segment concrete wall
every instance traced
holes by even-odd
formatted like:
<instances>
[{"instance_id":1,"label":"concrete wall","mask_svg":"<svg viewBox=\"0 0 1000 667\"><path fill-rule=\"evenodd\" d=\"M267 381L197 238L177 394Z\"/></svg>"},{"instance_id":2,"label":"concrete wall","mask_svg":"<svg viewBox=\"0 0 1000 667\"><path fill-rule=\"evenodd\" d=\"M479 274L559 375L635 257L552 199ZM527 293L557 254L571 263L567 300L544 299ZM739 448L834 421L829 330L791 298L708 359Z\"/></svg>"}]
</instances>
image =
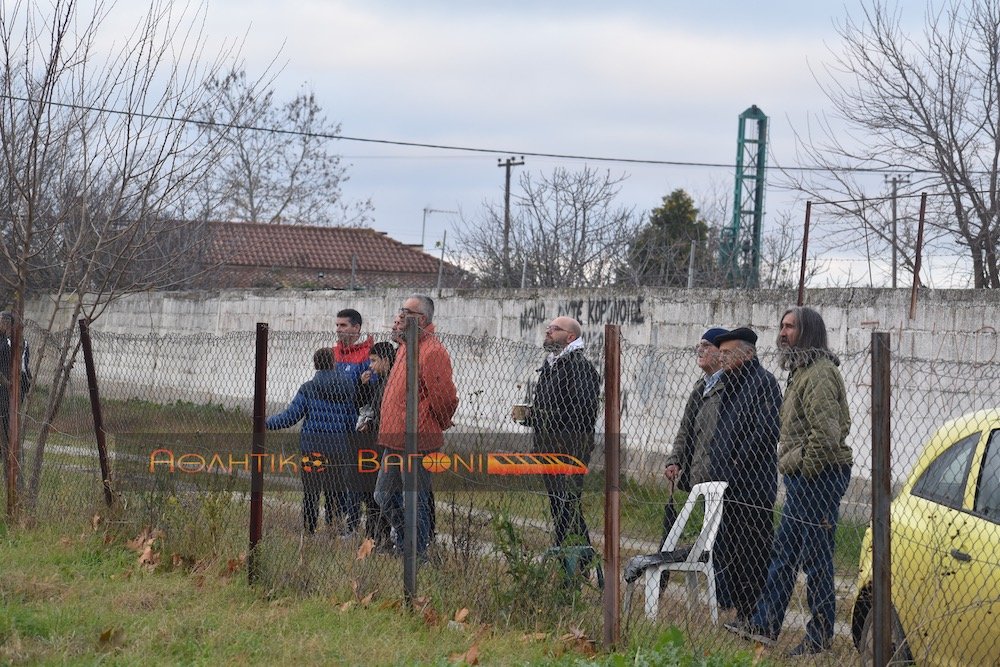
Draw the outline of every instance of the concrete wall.
<instances>
[{"instance_id":1,"label":"concrete wall","mask_svg":"<svg viewBox=\"0 0 1000 667\"><path fill-rule=\"evenodd\" d=\"M797 295L790 291L650 290L635 291L597 290L477 290L446 291L437 300L437 329L454 334L495 337L531 343L539 343L545 322L558 315L571 315L582 321L588 341L600 343L605 323L621 323L624 337L633 344L666 348L691 346L707 325L752 326L761 334L760 349L772 349L778 318ZM152 293L129 296L113 303L94 326L106 332L171 334L253 332L256 322L268 322L273 330L333 332L336 311L347 306L360 310L372 330L386 329L407 292L398 290L354 292L336 291L251 290L245 291ZM990 291L922 291L914 320L908 319L909 291L901 290L826 289L807 293L807 303L824 314L830 333L831 346L842 353L866 349L873 329L893 331L893 349L906 356L947 361L991 362L997 358L997 323L1000 312L1000 294ZM44 321L54 306L44 299L29 303L27 318Z\"/></svg>"},{"instance_id":2,"label":"concrete wall","mask_svg":"<svg viewBox=\"0 0 1000 667\"><path fill-rule=\"evenodd\" d=\"M625 343L623 369L625 435L636 469L654 469L671 442L688 392L697 375L689 350L707 326L751 326L759 332L762 362L784 382L773 357L777 320L796 295L789 291L643 290L445 291L436 301L435 323L452 351L462 402L457 419L460 430L518 431L506 418L510 404L524 400L543 354L539 347L545 323L560 314L580 319L592 357L599 359L606 323L621 323ZM408 291L361 292L268 290L140 294L115 301L92 327L95 333L155 334L186 342L182 345L158 344L152 352L140 346L129 352L118 349L101 363L101 383L149 400L195 400L248 407L252 394L253 333L257 322L268 322L271 330L269 396L286 400L311 373L303 352L332 342L336 311L349 306L360 310L370 331L385 331ZM841 355L855 423L851 438L860 474L870 469L870 369L867 351L872 330L890 330L896 358L893 370L893 437L897 447L894 474L900 478L929 434L947 418L996 404L999 391L996 323L1000 314L1000 293L942 290L921 293L915 319L909 320L909 291L844 289L809 291L806 302L821 311L829 328L831 347ZM29 305L28 318L45 322L53 304L42 300ZM231 383L234 367L241 368L245 382ZM82 377L82 363L73 372Z\"/></svg>"}]
</instances>

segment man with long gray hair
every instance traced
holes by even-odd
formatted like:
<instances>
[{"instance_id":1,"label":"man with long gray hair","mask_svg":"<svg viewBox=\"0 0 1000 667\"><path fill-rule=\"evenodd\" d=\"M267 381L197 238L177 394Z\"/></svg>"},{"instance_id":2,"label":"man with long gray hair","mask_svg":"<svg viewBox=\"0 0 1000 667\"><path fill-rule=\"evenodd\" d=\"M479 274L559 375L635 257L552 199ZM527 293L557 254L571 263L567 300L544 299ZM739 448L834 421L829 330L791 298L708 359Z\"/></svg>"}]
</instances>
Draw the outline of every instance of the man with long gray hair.
<instances>
[{"instance_id":1,"label":"man with long gray hair","mask_svg":"<svg viewBox=\"0 0 1000 667\"><path fill-rule=\"evenodd\" d=\"M779 634L800 566L807 578L807 595L811 618L807 625L805 638L789 654L793 656L818 654L830 649L834 633L835 599L833 559L835 534L839 516L839 506L850 480L853 453L845 441L851 424L843 378L838 368L840 360L828 348L826 327L820 313L806 307L794 307L782 314L777 342L780 366L789 373L780 415L781 423L778 453L778 466L786 488L786 499L774 544L767 579L753 615L747 622L726 624L727 629L765 644L772 644Z\"/></svg>"}]
</instances>

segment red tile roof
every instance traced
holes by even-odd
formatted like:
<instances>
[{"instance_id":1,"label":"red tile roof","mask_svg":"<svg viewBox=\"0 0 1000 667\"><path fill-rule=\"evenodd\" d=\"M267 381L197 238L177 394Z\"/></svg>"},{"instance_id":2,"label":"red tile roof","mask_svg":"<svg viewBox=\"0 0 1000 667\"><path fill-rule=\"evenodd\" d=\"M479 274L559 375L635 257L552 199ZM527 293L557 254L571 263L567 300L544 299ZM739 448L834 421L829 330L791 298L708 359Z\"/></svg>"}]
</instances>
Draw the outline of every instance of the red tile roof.
<instances>
[{"instance_id":1,"label":"red tile roof","mask_svg":"<svg viewBox=\"0 0 1000 667\"><path fill-rule=\"evenodd\" d=\"M439 259L415 247L404 244L381 232L369 228L335 227L229 222L210 223L212 238L207 257L208 265L218 267L213 279L217 287L251 287L274 283L294 285L305 284L333 287L349 287L352 275L352 260L356 286L428 286L436 284ZM465 272L455 265L444 262L444 280L446 285L453 286L462 281Z\"/></svg>"}]
</instances>

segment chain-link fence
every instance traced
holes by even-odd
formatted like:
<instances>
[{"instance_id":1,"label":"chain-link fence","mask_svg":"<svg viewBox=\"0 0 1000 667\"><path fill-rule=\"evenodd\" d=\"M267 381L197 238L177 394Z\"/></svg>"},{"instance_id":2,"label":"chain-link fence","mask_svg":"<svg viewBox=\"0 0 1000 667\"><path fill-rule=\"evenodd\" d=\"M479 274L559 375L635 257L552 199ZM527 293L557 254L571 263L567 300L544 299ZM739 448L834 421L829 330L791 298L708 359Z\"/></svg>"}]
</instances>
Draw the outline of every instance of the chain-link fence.
<instances>
[{"instance_id":1,"label":"chain-link fence","mask_svg":"<svg viewBox=\"0 0 1000 667\"><path fill-rule=\"evenodd\" d=\"M787 373L763 341L759 359L763 384L745 383L721 402L724 417L701 429L704 443L727 446L729 468L714 468L710 476L730 475L721 529L712 548L718 621L714 621L706 577L699 574L693 595L684 572L629 586L620 572L605 571L604 418L605 351L589 340L572 369L554 377L541 347L496 338L438 334L450 357L459 402L440 456L417 459L433 483L432 542L419 569L418 598L444 615L466 607L480 620L546 630L572 625L592 639L602 636L602 584L612 576L630 593L621 618L622 640L648 646L668 626L679 626L697 650L708 653L754 646L724 628L741 610L753 613L774 555L773 531L784 521L815 528L825 525L787 514L789 487L778 482L768 385L788 396ZM383 459L377 441L353 437L346 461L312 456L312 442L293 429L268 431L263 457L250 458L256 344L252 332L221 336L123 336L93 332L93 348L112 469L113 509L105 508L83 364L73 369L56 418L42 429L54 366L47 360L36 374L25 423L24 484L31 487L33 462L44 441L44 459L30 515L38 521L86 520L156 544L144 557L163 567L237 567L246 554L250 519L250 470L259 465L264 474L262 541L257 548L260 586L328 595L341 602L399 598L403 584L403 562L365 508ZM1000 381L996 364L946 363L892 356L893 597L899 654L934 663L947 649L990 662L1000 641L988 619L998 607L997 449L991 435L1000 425L998 413L949 427L932 452L920 458L929 437L949 419L990 406ZM688 494L671 488L664 473L692 398L705 397L694 346L659 348L621 342L621 425L620 536L621 565L659 551L670 523L664 515L683 508ZM872 557L865 535L871 516L871 355L868 349L838 355L850 416L851 475L837 517L832 556L835 603L832 645L815 659L828 665L856 660L855 642L871 645L867 577ZM334 335L270 331L267 363L267 414L272 417L288 409L303 385L315 377L314 351L332 346ZM772 654L776 659L803 640L811 614L808 590L801 575L791 582L790 602ZM303 467L335 467L339 486L318 508L315 535L303 528ZM680 534L677 560L697 541L711 496ZM750 441L770 445L769 454L739 456ZM914 487L904 485L914 467L931 471ZM35 348L46 343L39 331L28 329ZM353 525L349 509L359 504L360 525Z\"/></svg>"}]
</instances>

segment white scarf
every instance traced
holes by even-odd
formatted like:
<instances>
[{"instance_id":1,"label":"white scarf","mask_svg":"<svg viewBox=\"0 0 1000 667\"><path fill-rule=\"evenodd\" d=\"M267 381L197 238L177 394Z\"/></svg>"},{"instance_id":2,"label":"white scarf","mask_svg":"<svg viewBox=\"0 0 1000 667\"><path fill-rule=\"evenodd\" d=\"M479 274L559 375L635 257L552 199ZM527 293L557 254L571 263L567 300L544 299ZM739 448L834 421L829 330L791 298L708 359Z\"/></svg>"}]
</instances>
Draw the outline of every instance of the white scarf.
<instances>
[{"instance_id":1,"label":"white scarf","mask_svg":"<svg viewBox=\"0 0 1000 667\"><path fill-rule=\"evenodd\" d=\"M559 358L575 350L582 350L584 347L584 342L581 336L570 343L561 351L559 353L551 352L548 356L546 360L549 365L553 364Z\"/></svg>"}]
</instances>

